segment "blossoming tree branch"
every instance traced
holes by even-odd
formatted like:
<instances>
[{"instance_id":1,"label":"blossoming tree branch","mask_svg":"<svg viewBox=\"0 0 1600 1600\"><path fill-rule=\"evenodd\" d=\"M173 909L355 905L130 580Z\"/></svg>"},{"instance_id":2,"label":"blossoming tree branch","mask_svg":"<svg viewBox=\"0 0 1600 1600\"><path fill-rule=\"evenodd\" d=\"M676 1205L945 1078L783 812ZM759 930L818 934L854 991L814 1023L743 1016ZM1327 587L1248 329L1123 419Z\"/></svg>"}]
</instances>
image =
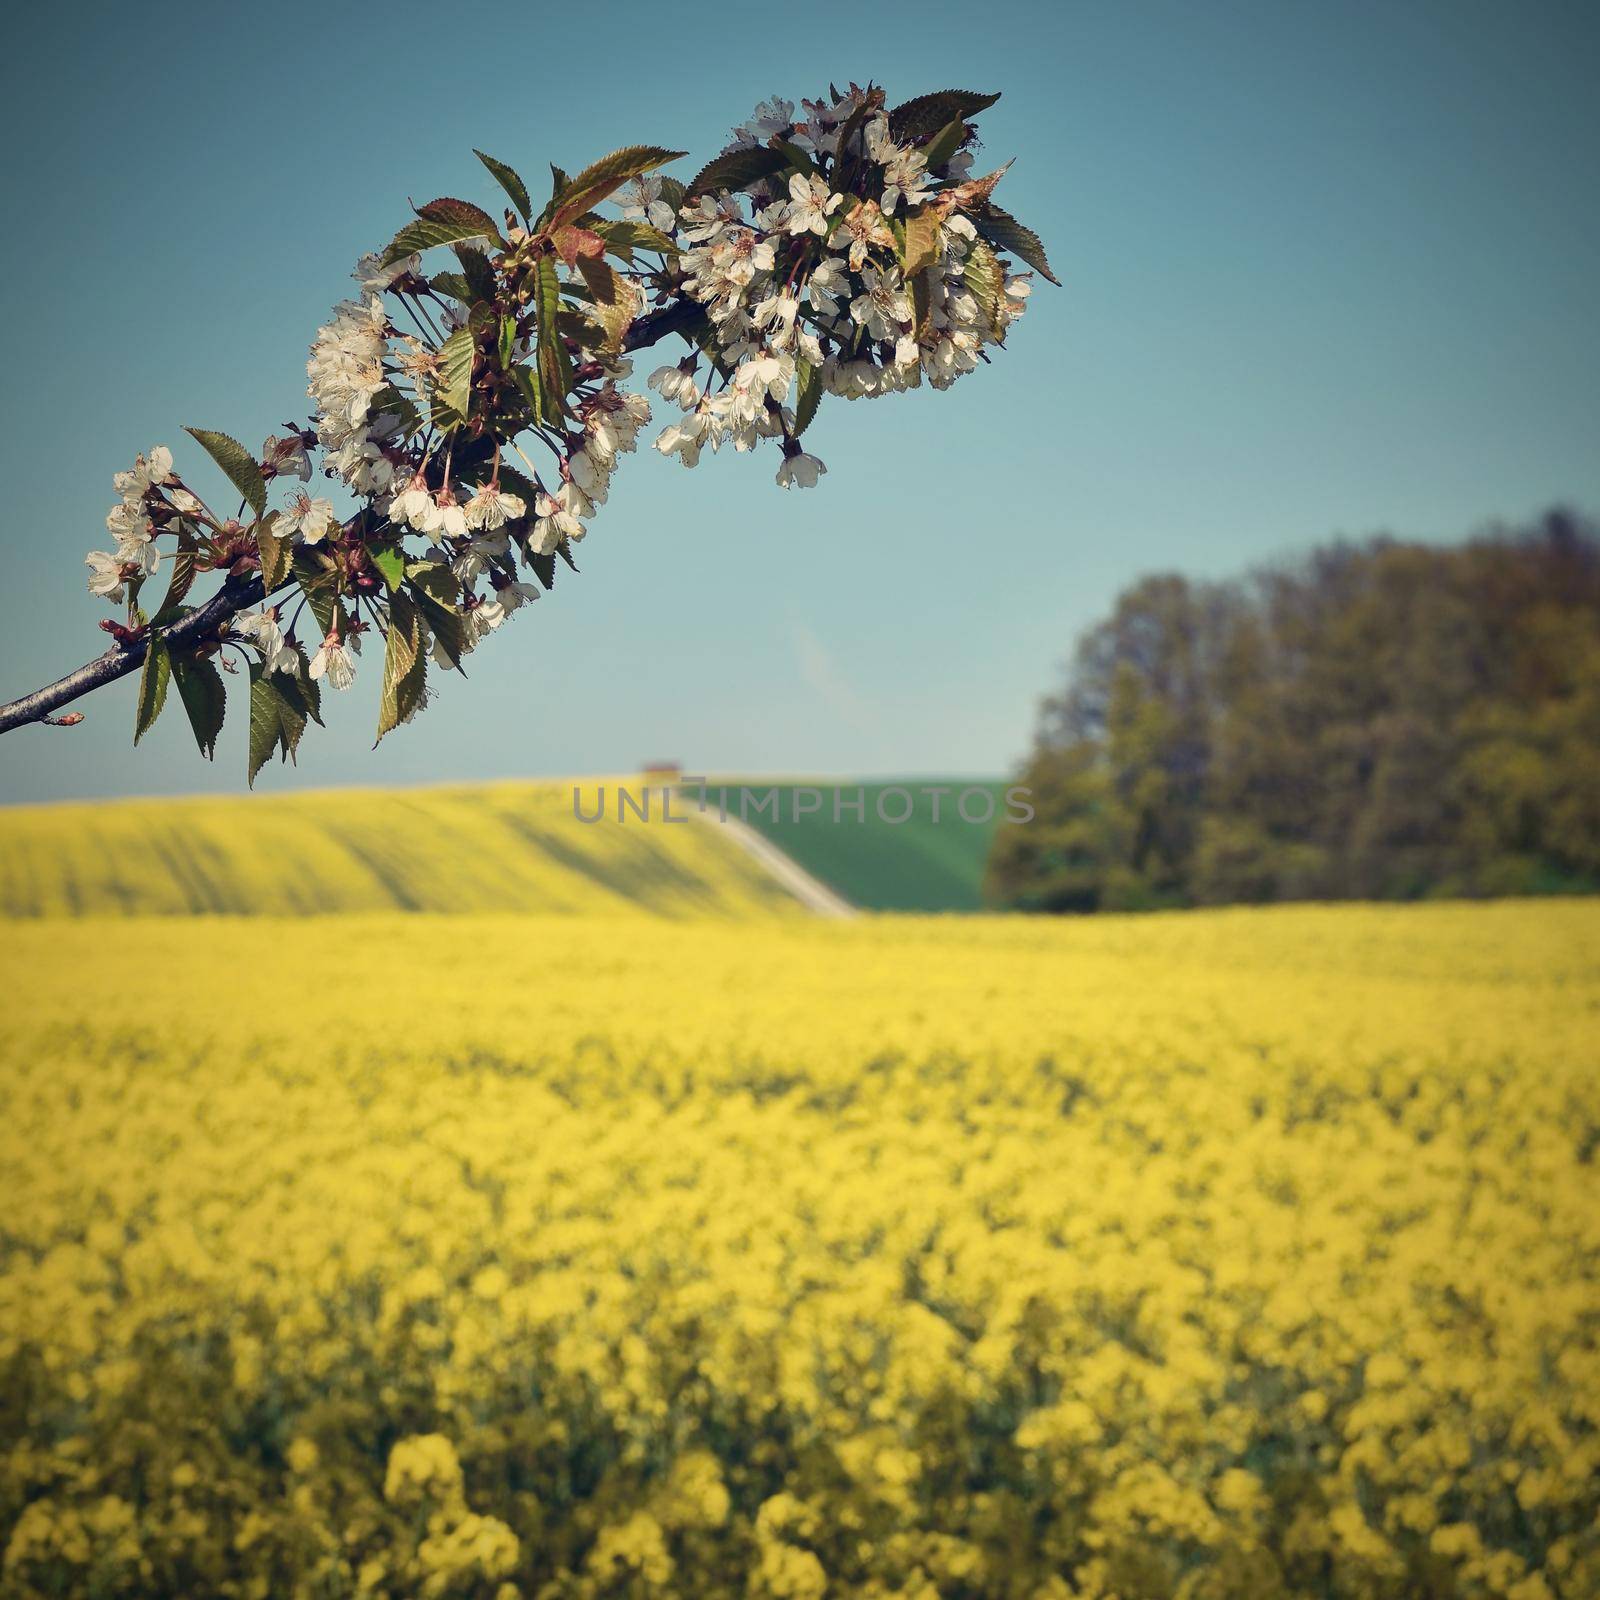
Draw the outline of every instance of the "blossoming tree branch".
<instances>
[{"instance_id":1,"label":"blossoming tree branch","mask_svg":"<svg viewBox=\"0 0 1600 1600\"><path fill-rule=\"evenodd\" d=\"M854 86L816 101L764 103L689 184L658 172L682 153L647 145L622 148L573 176L552 167L552 195L536 212L526 182L507 164L476 152L511 202L498 218L465 199L437 198L355 271L360 288L318 332L307 367L314 414L253 453L223 432L187 429L232 486L228 501L208 500L159 446L114 478L119 500L106 520L115 548L87 556L89 591L124 610L107 652L59 681L0 708L0 733L27 723L73 724L60 708L118 677L139 672L135 742L154 724L174 686L203 754L211 758L224 722L227 674L248 673L248 779L275 754L292 759L309 722L321 723L321 686L349 687L366 636L384 639L378 740L426 705L429 671L459 671L468 653L549 588L606 497L611 476L651 416L646 396L625 390L633 353L675 336L688 354L651 372L647 384L679 413L653 443L691 468L706 450L776 448L780 487L812 487L827 468L801 444L823 395L868 399L928 384L941 390L975 369L1023 312L1032 281L1009 257L1054 280L1039 239L991 198L1005 168L973 177L974 118L999 96L943 90L888 109L882 89ZM316 454L345 506L307 491ZM203 574L221 577L209 599L192 601Z\"/></svg>"}]
</instances>

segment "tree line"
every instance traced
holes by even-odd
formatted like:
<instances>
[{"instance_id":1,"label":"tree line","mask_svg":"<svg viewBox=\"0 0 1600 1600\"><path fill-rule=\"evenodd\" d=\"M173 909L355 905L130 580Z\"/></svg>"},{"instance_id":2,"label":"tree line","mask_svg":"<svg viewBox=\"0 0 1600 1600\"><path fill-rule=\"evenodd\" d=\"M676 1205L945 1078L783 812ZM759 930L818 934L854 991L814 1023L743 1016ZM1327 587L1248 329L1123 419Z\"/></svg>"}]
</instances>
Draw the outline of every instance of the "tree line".
<instances>
[{"instance_id":1,"label":"tree line","mask_svg":"<svg viewBox=\"0 0 1600 1600\"><path fill-rule=\"evenodd\" d=\"M1112 614L1081 638L1059 690L1043 702L1034 749L1017 780L1030 786L1037 816L1028 827L1000 830L988 867L986 893L998 904L1045 911L1123 910L1277 900L1533 894L1600 890L1600 536L1593 522L1559 509L1522 528L1501 528L1451 547L1382 538L1325 545L1297 562L1260 567L1236 582L1197 582L1176 574L1151 575L1121 593Z\"/></svg>"}]
</instances>

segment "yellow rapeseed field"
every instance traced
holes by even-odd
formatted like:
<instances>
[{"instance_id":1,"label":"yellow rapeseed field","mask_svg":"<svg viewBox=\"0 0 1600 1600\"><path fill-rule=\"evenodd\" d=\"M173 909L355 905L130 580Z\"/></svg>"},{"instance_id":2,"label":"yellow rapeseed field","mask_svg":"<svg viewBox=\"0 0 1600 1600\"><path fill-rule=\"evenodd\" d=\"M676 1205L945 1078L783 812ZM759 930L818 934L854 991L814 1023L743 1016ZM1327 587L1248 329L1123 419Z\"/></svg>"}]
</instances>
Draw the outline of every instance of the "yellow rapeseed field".
<instances>
[{"instance_id":1,"label":"yellow rapeseed field","mask_svg":"<svg viewBox=\"0 0 1600 1600\"><path fill-rule=\"evenodd\" d=\"M4 1245L0 1268L0 1593L10 1596L754 1597L758 1600L1336 1596L1591 1597L1600 1592L1600 904L1303 908L1079 921L346 914L312 918L94 919L2 923Z\"/></svg>"},{"instance_id":2,"label":"yellow rapeseed field","mask_svg":"<svg viewBox=\"0 0 1600 1600\"><path fill-rule=\"evenodd\" d=\"M693 815L693 800L679 799L672 824L661 822L659 793L637 778L621 780L635 807L652 806L648 823L628 809L618 824L617 780L583 780L577 810L592 818L603 801L606 823L577 820L571 782L522 782L380 790L349 789L285 794L0 807L0 917L202 914L285 915L386 910L464 912L527 910L608 914L640 908L671 915L796 911L788 895L736 845Z\"/></svg>"}]
</instances>

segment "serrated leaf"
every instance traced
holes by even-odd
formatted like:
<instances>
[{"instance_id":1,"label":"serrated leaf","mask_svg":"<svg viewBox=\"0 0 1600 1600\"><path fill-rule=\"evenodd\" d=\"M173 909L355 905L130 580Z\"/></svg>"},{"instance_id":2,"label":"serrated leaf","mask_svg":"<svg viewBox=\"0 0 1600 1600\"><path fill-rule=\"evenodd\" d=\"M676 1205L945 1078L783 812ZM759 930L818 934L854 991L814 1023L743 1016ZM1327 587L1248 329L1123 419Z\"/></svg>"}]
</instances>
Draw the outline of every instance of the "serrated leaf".
<instances>
[{"instance_id":1,"label":"serrated leaf","mask_svg":"<svg viewBox=\"0 0 1600 1600\"><path fill-rule=\"evenodd\" d=\"M469 304L479 301L493 303L498 292L498 285L493 268L485 254L476 248L462 245L455 248L455 253L462 266L462 275L466 281L469 293L465 296L457 296Z\"/></svg>"},{"instance_id":2,"label":"serrated leaf","mask_svg":"<svg viewBox=\"0 0 1600 1600\"><path fill-rule=\"evenodd\" d=\"M293 553L292 570L305 600L324 637L333 629L336 620L335 575L332 569L322 565L323 558L314 551L298 546Z\"/></svg>"},{"instance_id":3,"label":"serrated leaf","mask_svg":"<svg viewBox=\"0 0 1600 1600\"><path fill-rule=\"evenodd\" d=\"M971 240L963 268L964 283L982 310L990 333L997 337L1002 330L998 312L998 304L1003 288L1005 274L993 250L982 238Z\"/></svg>"},{"instance_id":4,"label":"serrated leaf","mask_svg":"<svg viewBox=\"0 0 1600 1600\"><path fill-rule=\"evenodd\" d=\"M267 495L265 480L255 457L232 437L217 431L187 427L186 431L208 452L259 519L265 512Z\"/></svg>"},{"instance_id":5,"label":"serrated leaf","mask_svg":"<svg viewBox=\"0 0 1600 1600\"><path fill-rule=\"evenodd\" d=\"M164 705L170 674L170 656L165 640L157 634L149 639L140 678L136 708L135 745L155 722Z\"/></svg>"},{"instance_id":6,"label":"serrated leaf","mask_svg":"<svg viewBox=\"0 0 1600 1600\"><path fill-rule=\"evenodd\" d=\"M431 287L438 293L455 299L465 304L470 304L475 299L471 286L463 273L446 271L436 274L429 280Z\"/></svg>"},{"instance_id":7,"label":"serrated leaf","mask_svg":"<svg viewBox=\"0 0 1600 1600\"><path fill-rule=\"evenodd\" d=\"M498 221L487 211L473 203L451 197L441 197L416 208L419 218L438 223L464 226L472 225L475 231L495 242L504 245Z\"/></svg>"},{"instance_id":8,"label":"serrated leaf","mask_svg":"<svg viewBox=\"0 0 1600 1600\"><path fill-rule=\"evenodd\" d=\"M902 270L908 279L936 264L939 258L939 217L933 207L927 206L906 215L903 233L896 233L897 248L901 259Z\"/></svg>"},{"instance_id":9,"label":"serrated leaf","mask_svg":"<svg viewBox=\"0 0 1600 1600\"><path fill-rule=\"evenodd\" d=\"M543 403L536 374L524 364L517 364L509 369L512 378L529 407L533 426L541 425L543 418Z\"/></svg>"},{"instance_id":10,"label":"serrated leaf","mask_svg":"<svg viewBox=\"0 0 1600 1600\"><path fill-rule=\"evenodd\" d=\"M498 241L500 236L491 219L487 230L481 223L488 215L473 207L478 217L435 218L424 216L402 228L384 253L383 265L391 265L412 254L419 254L429 249L477 238L487 233Z\"/></svg>"},{"instance_id":11,"label":"serrated leaf","mask_svg":"<svg viewBox=\"0 0 1600 1600\"><path fill-rule=\"evenodd\" d=\"M384 580L387 588L392 592L399 588L405 577L405 559L403 553L398 546L387 546L369 552L373 565L377 568Z\"/></svg>"},{"instance_id":12,"label":"serrated leaf","mask_svg":"<svg viewBox=\"0 0 1600 1600\"><path fill-rule=\"evenodd\" d=\"M801 358L797 363L797 397L793 437L797 439L801 437L815 416L823 391L822 370Z\"/></svg>"},{"instance_id":13,"label":"serrated leaf","mask_svg":"<svg viewBox=\"0 0 1600 1600\"><path fill-rule=\"evenodd\" d=\"M278 513L273 512L256 524L255 535L261 566L263 590L269 595L287 579L293 555L293 538L277 536Z\"/></svg>"},{"instance_id":14,"label":"serrated leaf","mask_svg":"<svg viewBox=\"0 0 1600 1600\"><path fill-rule=\"evenodd\" d=\"M999 250L1016 255L1052 283L1059 285L1059 281L1050 269L1043 244L1039 236L991 200L970 212L973 224L981 235Z\"/></svg>"},{"instance_id":15,"label":"serrated leaf","mask_svg":"<svg viewBox=\"0 0 1600 1600\"><path fill-rule=\"evenodd\" d=\"M426 655L422 642L422 615L419 607L402 588L391 594L389 622L376 744L392 729L411 718L424 702Z\"/></svg>"},{"instance_id":16,"label":"serrated leaf","mask_svg":"<svg viewBox=\"0 0 1600 1600\"><path fill-rule=\"evenodd\" d=\"M603 240L610 251L631 264L633 251L646 250L657 252L665 256L681 255L681 249L673 239L645 221L619 221L602 221L594 225L593 231Z\"/></svg>"},{"instance_id":17,"label":"serrated leaf","mask_svg":"<svg viewBox=\"0 0 1600 1600\"><path fill-rule=\"evenodd\" d=\"M260 770L279 748L281 736L277 694L260 662L252 661L249 666L250 681L247 780L251 788Z\"/></svg>"},{"instance_id":18,"label":"serrated leaf","mask_svg":"<svg viewBox=\"0 0 1600 1600\"><path fill-rule=\"evenodd\" d=\"M560 258L570 268L574 267L581 258L598 258L604 254L605 242L600 236L587 228L569 224L552 234L552 241Z\"/></svg>"},{"instance_id":19,"label":"serrated leaf","mask_svg":"<svg viewBox=\"0 0 1600 1600\"><path fill-rule=\"evenodd\" d=\"M410 398L389 384L372 396L371 409L376 412L388 412L400 417L406 438L412 436L423 426L423 420L419 411Z\"/></svg>"},{"instance_id":20,"label":"serrated leaf","mask_svg":"<svg viewBox=\"0 0 1600 1600\"><path fill-rule=\"evenodd\" d=\"M995 104L1000 97L1000 93L988 94L959 90L945 90L918 97L891 110L889 114L890 132L896 140L903 142L937 134L953 118L969 118Z\"/></svg>"},{"instance_id":21,"label":"serrated leaf","mask_svg":"<svg viewBox=\"0 0 1600 1600\"><path fill-rule=\"evenodd\" d=\"M250 786L263 765L277 752L287 761L294 759L308 720L321 720L314 707L320 702L312 681L299 675L304 669L304 656L294 676L279 672L268 673L261 662L250 663L250 707L247 775Z\"/></svg>"},{"instance_id":22,"label":"serrated leaf","mask_svg":"<svg viewBox=\"0 0 1600 1600\"><path fill-rule=\"evenodd\" d=\"M685 152L647 145L635 145L617 150L584 168L565 185L556 201L545 230L552 235L606 199L624 183L682 156Z\"/></svg>"},{"instance_id":23,"label":"serrated leaf","mask_svg":"<svg viewBox=\"0 0 1600 1600\"><path fill-rule=\"evenodd\" d=\"M554 553L526 552L526 562L547 591L554 591L555 559Z\"/></svg>"},{"instance_id":24,"label":"serrated leaf","mask_svg":"<svg viewBox=\"0 0 1600 1600\"><path fill-rule=\"evenodd\" d=\"M726 152L706 164L688 185L684 198L689 199L718 190L737 191L786 169L790 163L782 153L764 146L751 146Z\"/></svg>"},{"instance_id":25,"label":"serrated leaf","mask_svg":"<svg viewBox=\"0 0 1600 1600\"><path fill-rule=\"evenodd\" d=\"M310 677L309 669L310 661L303 649L296 647L296 663L294 677L294 687L297 703L307 717L324 727L321 714L321 693L319 681Z\"/></svg>"},{"instance_id":26,"label":"serrated leaf","mask_svg":"<svg viewBox=\"0 0 1600 1600\"><path fill-rule=\"evenodd\" d=\"M778 139L774 147L793 171L805 176L820 176L820 170L805 151L789 140Z\"/></svg>"},{"instance_id":27,"label":"serrated leaf","mask_svg":"<svg viewBox=\"0 0 1600 1600\"><path fill-rule=\"evenodd\" d=\"M933 300L931 279L933 275L931 270L918 273L908 279L913 313L913 331L919 342L927 336L930 326Z\"/></svg>"},{"instance_id":28,"label":"serrated leaf","mask_svg":"<svg viewBox=\"0 0 1600 1600\"><path fill-rule=\"evenodd\" d=\"M455 669L461 671L461 660L466 652L465 624L454 604L439 597L440 585L431 585L414 577L410 581L410 590L427 625Z\"/></svg>"},{"instance_id":29,"label":"serrated leaf","mask_svg":"<svg viewBox=\"0 0 1600 1600\"><path fill-rule=\"evenodd\" d=\"M226 690L222 676L214 662L208 658L179 654L170 657L171 674L185 709L201 753L208 760L214 758L217 741L224 723L226 704Z\"/></svg>"},{"instance_id":30,"label":"serrated leaf","mask_svg":"<svg viewBox=\"0 0 1600 1600\"><path fill-rule=\"evenodd\" d=\"M547 421L564 415L567 390L570 386L571 366L560 332L560 282L553 256L544 255L539 258L536 277L538 321L537 332L537 368L542 414Z\"/></svg>"},{"instance_id":31,"label":"serrated leaf","mask_svg":"<svg viewBox=\"0 0 1600 1600\"><path fill-rule=\"evenodd\" d=\"M181 524L169 585L157 613L161 617L178 607L189 592L196 575L196 553L199 545L187 524Z\"/></svg>"},{"instance_id":32,"label":"serrated leaf","mask_svg":"<svg viewBox=\"0 0 1600 1600\"><path fill-rule=\"evenodd\" d=\"M490 172L511 199L514 205L525 220L531 217L531 203L526 184L513 168L480 150L473 152Z\"/></svg>"},{"instance_id":33,"label":"serrated leaf","mask_svg":"<svg viewBox=\"0 0 1600 1600\"><path fill-rule=\"evenodd\" d=\"M661 175L659 179L660 191L660 198L676 212L682 204L687 192L685 183L668 175Z\"/></svg>"},{"instance_id":34,"label":"serrated leaf","mask_svg":"<svg viewBox=\"0 0 1600 1600\"><path fill-rule=\"evenodd\" d=\"M641 298L631 284L617 274L602 260L579 258L578 269L593 294L594 318L603 331L603 351L612 354L620 352L627 332L642 305Z\"/></svg>"},{"instance_id":35,"label":"serrated leaf","mask_svg":"<svg viewBox=\"0 0 1600 1600\"><path fill-rule=\"evenodd\" d=\"M439 348L440 402L464 422L469 414L473 370L476 353L476 340L471 326L458 329L449 336Z\"/></svg>"},{"instance_id":36,"label":"serrated leaf","mask_svg":"<svg viewBox=\"0 0 1600 1600\"><path fill-rule=\"evenodd\" d=\"M927 169L931 171L946 164L960 148L967 134L967 125L960 115L954 117L932 137L922 151Z\"/></svg>"}]
</instances>

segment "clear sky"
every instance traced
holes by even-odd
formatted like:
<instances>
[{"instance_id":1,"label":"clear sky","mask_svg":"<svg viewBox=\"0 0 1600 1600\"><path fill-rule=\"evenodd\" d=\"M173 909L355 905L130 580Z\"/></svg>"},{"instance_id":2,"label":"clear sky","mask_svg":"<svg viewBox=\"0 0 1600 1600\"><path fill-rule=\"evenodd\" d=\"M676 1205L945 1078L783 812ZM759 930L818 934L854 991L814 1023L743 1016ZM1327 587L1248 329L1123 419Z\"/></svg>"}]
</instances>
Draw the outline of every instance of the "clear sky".
<instances>
[{"instance_id":1,"label":"clear sky","mask_svg":"<svg viewBox=\"0 0 1600 1600\"><path fill-rule=\"evenodd\" d=\"M636 141L687 149L686 176L762 98L875 77L896 100L945 86L1004 92L982 121L987 156L1018 159L998 198L1044 236L1064 289L1041 285L1007 352L950 392L825 405L807 440L830 470L813 493L778 491L771 459L714 457L690 473L646 450L628 459L578 556L584 570L492 639L424 717L370 753L377 662L304 744L299 770L267 769L263 787L631 770L644 758L677 757L698 770L888 773L1001 771L1026 749L1036 704L1077 635L1131 578L1158 568L1219 576L1343 532L1447 538L1560 501L1600 509L1600 7L1581 4L1036 3L702 7L660 4L158 4L26 7L9 26L4 67L8 322L1 418L7 562L0 590L0 699L39 685L99 651L104 607L84 592L82 554L101 545L112 472L162 442L197 482L210 469L180 425L218 427L252 444L305 409L304 351L355 262L436 193L495 200L474 145L537 175ZM177 709L134 751L131 680L88 699L77 730L22 729L0 740L0 799L243 788L243 713L233 706L216 766L201 762Z\"/></svg>"}]
</instances>

